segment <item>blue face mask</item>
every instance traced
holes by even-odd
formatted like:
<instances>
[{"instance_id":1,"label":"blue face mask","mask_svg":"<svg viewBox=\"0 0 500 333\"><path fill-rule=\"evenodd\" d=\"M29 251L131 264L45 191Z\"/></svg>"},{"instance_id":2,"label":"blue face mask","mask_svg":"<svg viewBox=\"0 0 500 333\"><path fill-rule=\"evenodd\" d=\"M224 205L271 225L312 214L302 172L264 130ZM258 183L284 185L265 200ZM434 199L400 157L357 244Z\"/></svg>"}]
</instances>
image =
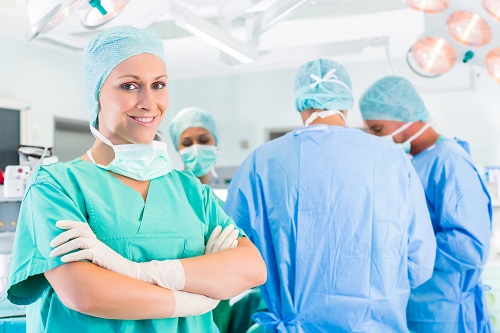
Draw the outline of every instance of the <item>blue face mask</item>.
<instances>
[{"instance_id":1,"label":"blue face mask","mask_svg":"<svg viewBox=\"0 0 500 333\"><path fill-rule=\"evenodd\" d=\"M217 148L213 145L192 145L192 146L182 149L179 152L183 160L186 169L191 170L195 176L200 177L206 175L214 166L216 162L216 156Z\"/></svg>"},{"instance_id":2,"label":"blue face mask","mask_svg":"<svg viewBox=\"0 0 500 333\"><path fill-rule=\"evenodd\" d=\"M167 152L167 147L164 142L154 141L149 144L130 144L114 145L91 125L90 130L95 136L114 150L115 156L113 160L107 165L101 165L96 163L92 155L90 150L86 152L91 161L99 167L130 178L141 181L153 179L168 174L172 169L170 159Z\"/></svg>"}]
</instances>

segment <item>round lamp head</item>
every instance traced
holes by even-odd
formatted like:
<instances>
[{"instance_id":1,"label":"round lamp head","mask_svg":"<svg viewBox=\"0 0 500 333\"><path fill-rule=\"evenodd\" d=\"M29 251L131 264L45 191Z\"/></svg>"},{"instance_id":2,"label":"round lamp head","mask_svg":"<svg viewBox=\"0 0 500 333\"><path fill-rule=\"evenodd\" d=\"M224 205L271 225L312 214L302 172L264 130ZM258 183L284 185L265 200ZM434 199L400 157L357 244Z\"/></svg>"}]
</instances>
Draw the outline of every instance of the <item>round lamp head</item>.
<instances>
[{"instance_id":1,"label":"round lamp head","mask_svg":"<svg viewBox=\"0 0 500 333\"><path fill-rule=\"evenodd\" d=\"M500 21L500 0L482 0L482 4L485 10L491 15L494 20Z\"/></svg>"},{"instance_id":2,"label":"round lamp head","mask_svg":"<svg viewBox=\"0 0 500 333\"><path fill-rule=\"evenodd\" d=\"M451 44L441 37L424 37L417 41L413 46L411 52L415 61L420 68L427 73L438 75L442 74L450 70L456 62L456 53Z\"/></svg>"},{"instance_id":3,"label":"round lamp head","mask_svg":"<svg viewBox=\"0 0 500 333\"><path fill-rule=\"evenodd\" d=\"M500 48L496 48L489 52L486 57L485 60L486 67L490 75L496 82L500 84Z\"/></svg>"},{"instance_id":4,"label":"round lamp head","mask_svg":"<svg viewBox=\"0 0 500 333\"><path fill-rule=\"evenodd\" d=\"M416 10L431 14L435 13L439 13L445 10L449 7L450 1L451 0L405 0L405 3L410 7Z\"/></svg>"},{"instance_id":5,"label":"round lamp head","mask_svg":"<svg viewBox=\"0 0 500 333\"><path fill-rule=\"evenodd\" d=\"M85 0L77 0L55 1L41 1L33 0L28 3L28 15L30 22L34 22L27 33L27 38L30 40L41 34L48 32L63 21L85 2Z\"/></svg>"},{"instance_id":6,"label":"round lamp head","mask_svg":"<svg viewBox=\"0 0 500 333\"><path fill-rule=\"evenodd\" d=\"M481 46L486 44L492 39L492 31L490 25L485 20L475 13L464 11L459 11L454 13L448 18L446 26L449 33L456 41L464 45L471 46Z\"/></svg>"}]
</instances>

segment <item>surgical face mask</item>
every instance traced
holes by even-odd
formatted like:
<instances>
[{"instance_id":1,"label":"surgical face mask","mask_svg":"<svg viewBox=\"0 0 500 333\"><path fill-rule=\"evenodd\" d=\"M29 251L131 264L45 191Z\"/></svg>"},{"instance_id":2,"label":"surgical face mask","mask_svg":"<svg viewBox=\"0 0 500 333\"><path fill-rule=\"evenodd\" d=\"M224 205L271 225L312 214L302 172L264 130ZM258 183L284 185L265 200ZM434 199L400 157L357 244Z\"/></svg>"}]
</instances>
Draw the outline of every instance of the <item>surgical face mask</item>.
<instances>
[{"instance_id":1,"label":"surgical face mask","mask_svg":"<svg viewBox=\"0 0 500 333\"><path fill-rule=\"evenodd\" d=\"M200 177L205 175L212 170L216 162L216 156L217 148L213 145L193 145L186 148L181 149L179 152L183 160L186 169L191 170L195 176Z\"/></svg>"},{"instance_id":2,"label":"surgical face mask","mask_svg":"<svg viewBox=\"0 0 500 333\"><path fill-rule=\"evenodd\" d=\"M411 150L411 142L418 138L423 132L428 129L431 125L432 124L428 123L425 125L416 133L408 139L402 143L396 143L394 140L394 136L395 136L410 127L413 123L414 122L410 122L405 124L391 134L386 136L381 137L390 140L400 147L406 154L409 154Z\"/></svg>"},{"instance_id":3,"label":"surgical face mask","mask_svg":"<svg viewBox=\"0 0 500 333\"><path fill-rule=\"evenodd\" d=\"M166 143L158 141L154 141L149 144L130 144L114 145L98 131L92 126L90 126L91 131L95 136L114 150L115 156L113 160L106 166L102 165L96 163L89 149L87 152L89 159L100 168L140 181L149 180L168 174L172 170L170 158L168 156Z\"/></svg>"},{"instance_id":4,"label":"surgical face mask","mask_svg":"<svg viewBox=\"0 0 500 333\"><path fill-rule=\"evenodd\" d=\"M326 118L337 114L341 116L346 124L346 118L344 114L340 111L336 110L326 110L328 111L314 112L313 112L309 118L305 121L304 126L306 127L310 126L311 123L319 117L320 118Z\"/></svg>"}]
</instances>

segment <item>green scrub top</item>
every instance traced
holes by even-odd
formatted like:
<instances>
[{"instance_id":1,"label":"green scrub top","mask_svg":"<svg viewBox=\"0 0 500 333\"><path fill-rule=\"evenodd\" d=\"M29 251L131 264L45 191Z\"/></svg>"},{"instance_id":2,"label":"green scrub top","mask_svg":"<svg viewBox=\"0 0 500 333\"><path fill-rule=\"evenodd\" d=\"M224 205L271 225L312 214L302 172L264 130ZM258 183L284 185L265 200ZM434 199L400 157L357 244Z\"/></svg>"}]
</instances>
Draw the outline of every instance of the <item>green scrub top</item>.
<instances>
[{"instance_id":1,"label":"green scrub top","mask_svg":"<svg viewBox=\"0 0 500 333\"><path fill-rule=\"evenodd\" d=\"M59 257L53 259L48 255L52 249L49 244L54 237L63 231L54 225L59 220L63 219L88 222L96 237L124 257L137 262L186 258L203 255L206 242L213 229L219 224L223 228L235 222L223 212L208 186L202 185L191 172L174 170L164 176L151 180L146 202L138 192L122 183L106 171L89 162L77 159L70 162L41 166L33 176L22 203L17 228L8 287L8 299L15 304L30 304L27 308L27 332L73 332L207 332L216 331L211 312L195 317L142 320L113 320L94 317L71 310L63 304L46 279L43 273L64 264ZM241 237L244 233L239 228Z\"/></svg>"}]
</instances>

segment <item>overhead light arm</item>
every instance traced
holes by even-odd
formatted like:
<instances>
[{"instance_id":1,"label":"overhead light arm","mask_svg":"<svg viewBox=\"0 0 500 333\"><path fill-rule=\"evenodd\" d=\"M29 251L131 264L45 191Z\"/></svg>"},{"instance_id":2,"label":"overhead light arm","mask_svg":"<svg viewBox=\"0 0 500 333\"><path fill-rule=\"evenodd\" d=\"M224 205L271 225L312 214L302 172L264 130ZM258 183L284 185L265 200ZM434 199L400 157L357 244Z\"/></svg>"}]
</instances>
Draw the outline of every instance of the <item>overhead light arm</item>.
<instances>
[{"instance_id":1,"label":"overhead light arm","mask_svg":"<svg viewBox=\"0 0 500 333\"><path fill-rule=\"evenodd\" d=\"M256 46L257 45L247 44L235 39L228 33L209 21L196 15L186 8L173 3L172 8L175 14L175 21L176 25L182 28L211 45L242 63L247 64L254 62L258 56L258 50Z\"/></svg>"},{"instance_id":2,"label":"overhead light arm","mask_svg":"<svg viewBox=\"0 0 500 333\"><path fill-rule=\"evenodd\" d=\"M299 9L311 3L311 0L283 0L276 2L247 20L249 30L249 35L251 36L251 40L257 39L260 35Z\"/></svg>"}]
</instances>

